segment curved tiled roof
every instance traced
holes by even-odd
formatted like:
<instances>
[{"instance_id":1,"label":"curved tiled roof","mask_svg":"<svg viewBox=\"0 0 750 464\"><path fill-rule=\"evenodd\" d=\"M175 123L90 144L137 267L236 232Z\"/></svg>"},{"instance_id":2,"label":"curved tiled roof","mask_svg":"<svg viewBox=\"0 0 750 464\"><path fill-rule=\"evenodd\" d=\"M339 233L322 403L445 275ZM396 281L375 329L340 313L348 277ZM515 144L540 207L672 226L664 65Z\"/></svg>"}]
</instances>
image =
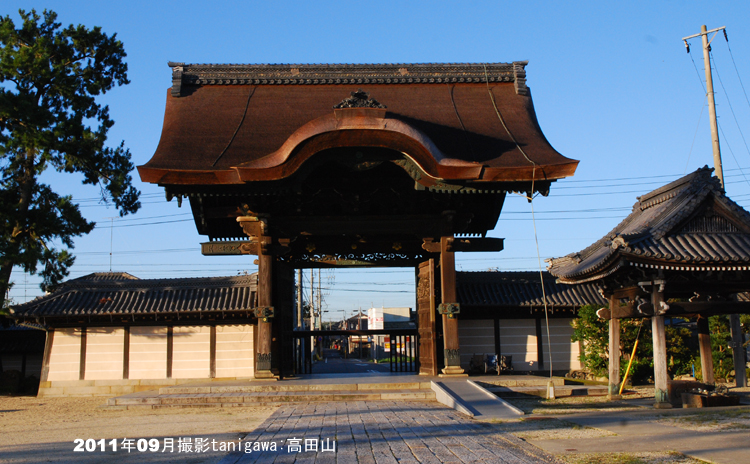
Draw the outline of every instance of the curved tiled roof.
<instances>
[{"instance_id":1,"label":"curved tiled roof","mask_svg":"<svg viewBox=\"0 0 750 464\"><path fill-rule=\"evenodd\" d=\"M525 62L455 64L265 65L194 64L172 63L173 85L167 97L164 124L159 145L152 159L138 168L142 181L167 185L213 185L284 179L294 174L310 155L332 147L370 146L390 149L410 156L432 179L483 182L521 182L559 179L573 174L578 162L564 157L549 144L539 126L526 83ZM387 108L377 115L366 111L334 111L334 106L361 89Z\"/></svg>"},{"instance_id":2,"label":"curved tiled roof","mask_svg":"<svg viewBox=\"0 0 750 464\"><path fill-rule=\"evenodd\" d=\"M23 304L11 308L12 317L17 318L92 316L139 315L179 313L195 313L251 310L254 306L257 275L221 277L166 279L138 279L126 273L98 273L67 281L57 291Z\"/></svg>"},{"instance_id":3,"label":"curved tiled roof","mask_svg":"<svg viewBox=\"0 0 750 464\"><path fill-rule=\"evenodd\" d=\"M566 284L595 280L610 274L625 264L653 268L683 270L727 269L731 270L750 269L750 214L726 196L718 180L712 176L713 169L705 167L638 198L631 213L607 235L580 252L549 260L548 270Z\"/></svg>"},{"instance_id":4,"label":"curved tiled roof","mask_svg":"<svg viewBox=\"0 0 750 464\"><path fill-rule=\"evenodd\" d=\"M456 272L458 302L463 305L470 306L504 306L527 307L540 307L544 305L539 272ZM590 304L605 305L606 301L599 293L595 284L565 285L555 283L555 278L547 272L543 272L544 288L548 306L557 307L571 307L575 308Z\"/></svg>"}]
</instances>

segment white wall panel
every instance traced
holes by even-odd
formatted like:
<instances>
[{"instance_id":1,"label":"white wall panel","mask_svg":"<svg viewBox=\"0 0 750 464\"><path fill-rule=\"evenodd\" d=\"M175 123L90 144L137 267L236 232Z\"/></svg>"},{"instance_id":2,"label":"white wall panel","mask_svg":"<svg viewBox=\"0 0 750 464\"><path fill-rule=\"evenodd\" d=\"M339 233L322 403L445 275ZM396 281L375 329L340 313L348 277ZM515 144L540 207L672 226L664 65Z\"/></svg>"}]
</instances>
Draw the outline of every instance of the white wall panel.
<instances>
[{"instance_id":1,"label":"white wall panel","mask_svg":"<svg viewBox=\"0 0 750 464\"><path fill-rule=\"evenodd\" d=\"M581 366L578 357L580 353L578 342L571 342L573 331L571 324L572 319L550 319L549 324L552 358L552 370L580 370ZM542 323L542 334L543 348L545 355L545 369L549 369L549 356L548 352L550 349L547 342L547 335L544 320Z\"/></svg>"},{"instance_id":2,"label":"white wall panel","mask_svg":"<svg viewBox=\"0 0 750 464\"><path fill-rule=\"evenodd\" d=\"M216 327L216 377L254 377L254 354L253 325L221 325Z\"/></svg>"},{"instance_id":3,"label":"white wall panel","mask_svg":"<svg viewBox=\"0 0 750 464\"><path fill-rule=\"evenodd\" d=\"M513 369L522 371L537 370L538 366L538 353L535 319L514 319L502 320L499 321L500 327L500 334L501 354L507 356L512 356Z\"/></svg>"},{"instance_id":4,"label":"white wall panel","mask_svg":"<svg viewBox=\"0 0 750 464\"><path fill-rule=\"evenodd\" d=\"M120 327L88 327L87 332L85 380L102 380L121 379L123 371L123 357L125 329Z\"/></svg>"},{"instance_id":5,"label":"white wall panel","mask_svg":"<svg viewBox=\"0 0 750 464\"><path fill-rule=\"evenodd\" d=\"M210 377L210 326L188 326L182 327L176 326L173 330L173 347L172 378L206 378Z\"/></svg>"},{"instance_id":6,"label":"white wall panel","mask_svg":"<svg viewBox=\"0 0 750 464\"><path fill-rule=\"evenodd\" d=\"M467 372L470 366L470 361L473 355L495 354L494 321L490 319L486 320L459 320L458 329L461 358L461 365Z\"/></svg>"},{"instance_id":7,"label":"white wall panel","mask_svg":"<svg viewBox=\"0 0 750 464\"><path fill-rule=\"evenodd\" d=\"M48 381L79 380L80 370L81 328L66 328L55 330L53 341L50 354L49 365Z\"/></svg>"},{"instance_id":8,"label":"white wall panel","mask_svg":"<svg viewBox=\"0 0 750 464\"><path fill-rule=\"evenodd\" d=\"M166 378L167 370L167 327L131 327L129 362L129 379L162 379Z\"/></svg>"}]
</instances>

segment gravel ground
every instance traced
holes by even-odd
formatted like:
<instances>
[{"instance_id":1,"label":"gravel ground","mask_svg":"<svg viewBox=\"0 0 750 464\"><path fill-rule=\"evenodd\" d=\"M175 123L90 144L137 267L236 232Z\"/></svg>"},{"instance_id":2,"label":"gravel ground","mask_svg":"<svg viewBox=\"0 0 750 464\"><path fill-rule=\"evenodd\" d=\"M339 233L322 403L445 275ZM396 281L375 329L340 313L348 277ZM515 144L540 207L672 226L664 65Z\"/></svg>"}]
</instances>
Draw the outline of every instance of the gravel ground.
<instances>
[{"instance_id":1,"label":"gravel ground","mask_svg":"<svg viewBox=\"0 0 750 464\"><path fill-rule=\"evenodd\" d=\"M105 401L101 398L64 398L0 397L0 463L34 463L43 462L66 463L96 463L113 462L113 452L73 452L75 439L108 439L117 438L119 443L124 438L158 438L163 445L163 437L173 437L177 443L178 437L197 437L215 439L217 443L234 441L263 422L277 408L273 407L251 407L231 408L110 410L98 407ZM121 449L116 454L118 462L173 462L175 455L149 452L139 453L135 450L129 454ZM214 463L227 452L209 452L199 454L180 454L180 461L191 463Z\"/></svg>"},{"instance_id":2,"label":"gravel ground","mask_svg":"<svg viewBox=\"0 0 750 464\"><path fill-rule=\"evenodd\" d=\"M651 406L639 400L654 398L654 390L652 386L634 387L625 394L622 401L609 401L606 396L575 396L558 398L554 400L548 400L540 397L524 398L510 398L505 400L522 409L527 414L556 415L573 414L606 410L613 411L622 411L640 409Z\"/></svg>"},{"instance_id":3,"label":"gravel ground","mask_svg":"<svg viewBox=\"0 0 750 464\"><path fill-rule=\"evenodd\" d=\"M537 419L528 419L510 422L497 423L497 426L501 431L511 433L516 436L525 440L569 439L586 438L594 438L617 435L611 432L599 429L589 427L585 427L563 420L555 418L539 418Z\"/></svg>"},{"instance_id":4,"label":"gravel ground","mask_svg":"<svg viewBox=\"0 0 750 464\"><path fill-rule=\"evenodd\" d=\"M631 453L585 454L565 455L558 458L569 464L705 464L705 461L698 460L691 458L679 453L666 452L664 453Z\"/></svg>"},{"instance_id":5,"label":"gravel ground","mask_svg":"<svg viewBox=\"0 0 750 464\"><path fill-rule=\"evenodd\" d=\"M750 429L750 410L745 409L743 410L715 411L708 410L696 412L695 414L685 415L677 417L657 417L656 420L660 423L694 431L707 432L717 432L733 430L745 430Z\"/></svg>"}]
</instances>

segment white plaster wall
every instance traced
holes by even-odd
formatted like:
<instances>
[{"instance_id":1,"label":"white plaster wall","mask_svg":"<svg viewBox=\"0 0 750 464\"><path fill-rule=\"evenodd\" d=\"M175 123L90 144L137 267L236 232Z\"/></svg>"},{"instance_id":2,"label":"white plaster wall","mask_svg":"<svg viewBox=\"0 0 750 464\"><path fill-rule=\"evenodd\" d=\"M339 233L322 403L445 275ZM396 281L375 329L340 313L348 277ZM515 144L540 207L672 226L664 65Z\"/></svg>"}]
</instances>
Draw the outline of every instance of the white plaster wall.
<instances>
[{"instance_id":1,"label":"white plaster wall","mask_svg":"<svg viewBox=\"0 0 750 464\"><path fill-rule=\"evenodd\" d=\"M220 325L216 327L216 377L254 377L254 334L252 325Z\"/></svg>"},{"instance_id":2,"label":"white plaster wall","mask_svg":"<svg viewBox=\"0 0 750 464\"><path fill-rule=\"evenodd\" d=\"M494 321L490 319L486 320L459 320L458 329L461 358L461 366L467 371L470 366L470 361L473 355L495 354L495 346Z\"/></svg>"},{"instance_id":3,"label":"white plaster wall","mask_svg":"<svg viewBox=\"0 0 750 464\"><path fill-rule=\"evenodd\" d=\"M499 322L500 326L500 336L501 354L507 356L512 356L512 363L515 370L535 370L538 368L536 327L534 319L511 319L505 320L501 319Z\"/></svg>"},{"instance_id":4,"label":"white plaster wall","mask_svg":"<svg viewBox=\"0 0 750 464\"><path fill-rule=\"evenodd\" d=\"M123 358L125 329L120 327L88 327L87 332L86 357L85 380L101 380L122 379L123 369Z\"/></svg>"},{"instance_id":5,"label":"white plaster wall","mask_svg":"<svg viewBox=\"0 0 750 464\"><path fill-rule=\"evenodd\" d=\"M571 342L571 337L574 329L570 326L572 319L550 319L549 324L552 358L552 370L580 370L581 366L578 357L580 353L578 342ZM543 348L545 355L545 369L549 369L549 359L547 337L545 324L543 320L542 325L542 334Z\"/></svg>"},{"instance_id":6,"label":"white plaster wall","mask_svg":"<svg viewBox=\"0 0 750 464\"><path fill-rule=\"evenodd\" d=\"M206 378L210 377L210 327L206 326L188 326L182 327L176 326L173 330L172 378Z\"/></svg>"},{"instance_id":7,"label":"white plaster wall","mask_svg":"<svg viewBox=\"0 0 750 464\"><path fill-rule=\"evenodd\" d=\"M131 327L130 332L129 379L166 379L167 355L167 327Z\"/></svg>"},{"instance_id":8,"label":"white plaster wall","mask_svg":"<svg viewBox=\"0 0 750 464\"><path fill-rule=\"evenodd\" d=\"M50 354L49 364L48 381L79 380L80 368L81 328L65 328L55 330L53 341Z\"/></svg>"}]
</instances>

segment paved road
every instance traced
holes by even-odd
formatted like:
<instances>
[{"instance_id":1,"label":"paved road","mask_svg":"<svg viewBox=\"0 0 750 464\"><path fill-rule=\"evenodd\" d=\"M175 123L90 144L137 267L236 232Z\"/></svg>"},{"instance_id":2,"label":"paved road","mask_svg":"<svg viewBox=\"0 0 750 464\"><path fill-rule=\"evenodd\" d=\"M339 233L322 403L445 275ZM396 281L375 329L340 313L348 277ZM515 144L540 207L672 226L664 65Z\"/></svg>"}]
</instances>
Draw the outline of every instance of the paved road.
<instances>
[{"instance_id":1,"label":"paved road","mask_svg":"<svg viewBox=\"0 0 750 464\"><path fill-rule=\"evenodd\" d=\"M465 419L454 411L434 403L420 402L387 402L311 403L281 407L260 426L243 438L243 443L276 443L277 451L231 452L219 464L284 463L408 464L429 463L506 463L521 464L558 462L552 457L510 435L498 431L493 425ZM323 451L324 443L330 448L335 439L335 451ZM318 450L305 450L306 439L310 449L316 443Z\"/></svg>"},{"instance_id":2,"label":"paved road","mask_svg":"<svg viewBox=\"0 0 750 464\"><path fill-rule=\"evenodd\" d=\"M349 358L342 358L337 350L325 349L323 351L324 361L320 361L313 364L312 370L313 374L329 374L336 373L359 374L373 374L389 372L390 368L389 363L376 364L367 359Z\"/></svg>"}]
</instances>

